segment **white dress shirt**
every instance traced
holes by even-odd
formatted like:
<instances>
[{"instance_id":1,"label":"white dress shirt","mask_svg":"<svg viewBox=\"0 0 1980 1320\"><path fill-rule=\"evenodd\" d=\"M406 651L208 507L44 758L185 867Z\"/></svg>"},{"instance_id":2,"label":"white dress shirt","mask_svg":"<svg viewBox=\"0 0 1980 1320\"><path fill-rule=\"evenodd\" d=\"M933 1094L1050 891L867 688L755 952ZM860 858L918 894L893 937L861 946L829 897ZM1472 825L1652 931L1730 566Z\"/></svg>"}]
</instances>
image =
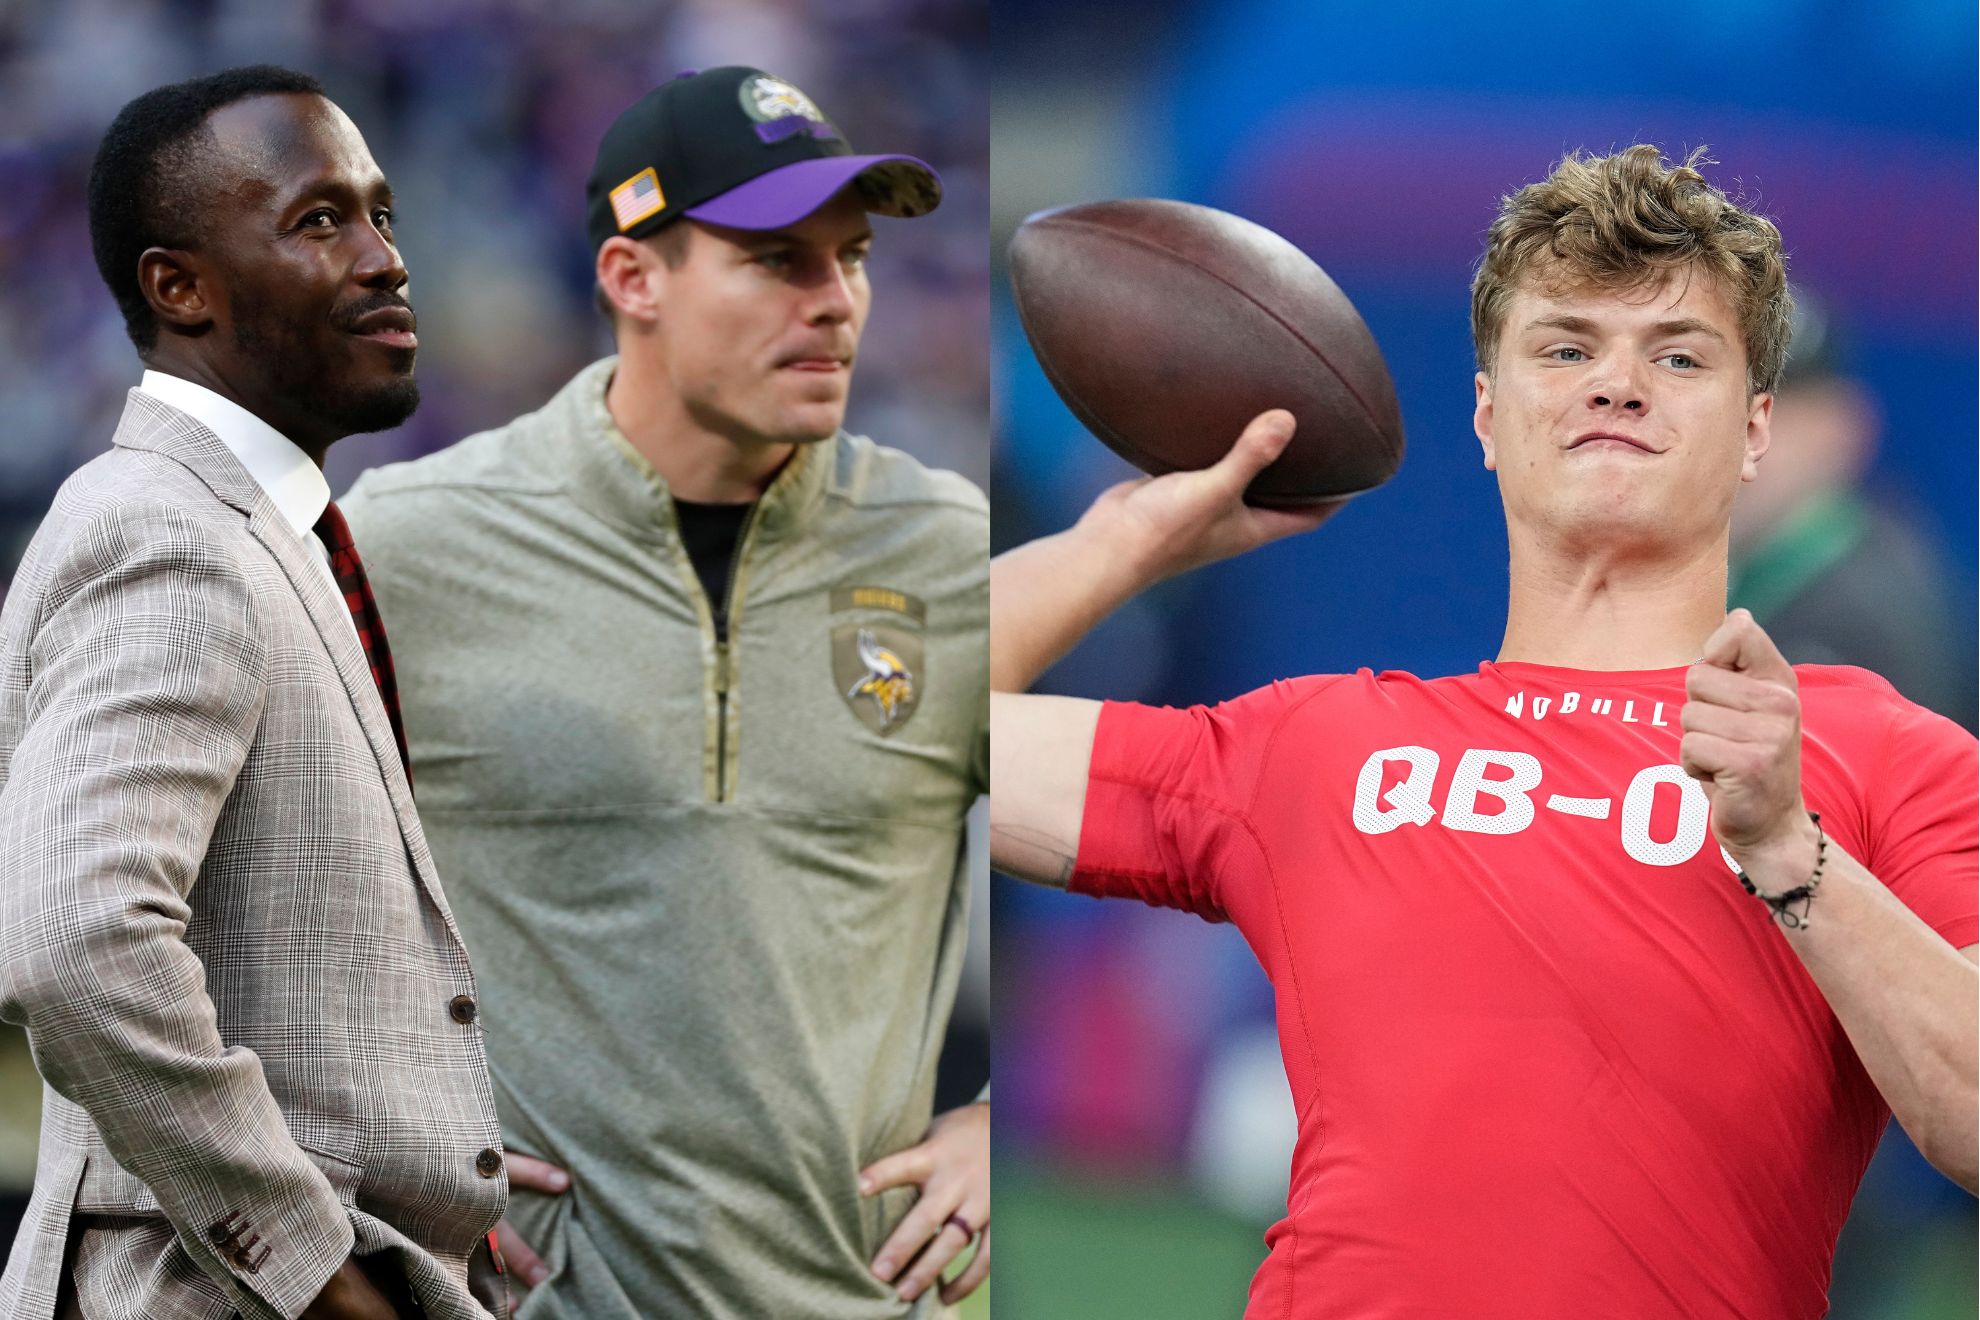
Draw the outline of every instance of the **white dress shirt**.
<instances>
[{"instance_id":1,"label":"white dress shirt","mask_svg":"<svg viewBox=\"0 0 1980 1320\"><path fill-rule=\"evenodd\" d=\"M246 409L203 386L169 374L146 369L138 389L157 400L186 413L210 429L245 468L309 548L340 603L345 597L337 584L327 547L313 529L332 498L326 478L313 460L285 436ZM339 612L356 634L356 624L347 608Z\"/></svg>"}]
</instances>

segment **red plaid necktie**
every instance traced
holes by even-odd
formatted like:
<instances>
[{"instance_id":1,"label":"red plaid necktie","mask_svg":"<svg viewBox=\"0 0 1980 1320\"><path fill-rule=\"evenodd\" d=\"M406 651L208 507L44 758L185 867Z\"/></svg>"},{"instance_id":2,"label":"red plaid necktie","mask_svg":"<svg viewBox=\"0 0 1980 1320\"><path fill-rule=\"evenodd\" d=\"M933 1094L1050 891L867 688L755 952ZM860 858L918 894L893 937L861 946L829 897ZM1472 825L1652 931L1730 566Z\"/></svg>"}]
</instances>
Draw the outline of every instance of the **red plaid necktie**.
<instances>
[{"instance_id":1,"label":"red plaid necktie","mask_svg":"<svg viewBox=\"0 0 1980 1320\"><path fill-rule=\"evenodd\" d=\"M392 659L374 597L345 519L333 501L327 505L314 530L328 549L334 577L355 623L361 645L384 704L406 772L410 782L410 761L402 722Z\"/></svg>"}]
</instances>

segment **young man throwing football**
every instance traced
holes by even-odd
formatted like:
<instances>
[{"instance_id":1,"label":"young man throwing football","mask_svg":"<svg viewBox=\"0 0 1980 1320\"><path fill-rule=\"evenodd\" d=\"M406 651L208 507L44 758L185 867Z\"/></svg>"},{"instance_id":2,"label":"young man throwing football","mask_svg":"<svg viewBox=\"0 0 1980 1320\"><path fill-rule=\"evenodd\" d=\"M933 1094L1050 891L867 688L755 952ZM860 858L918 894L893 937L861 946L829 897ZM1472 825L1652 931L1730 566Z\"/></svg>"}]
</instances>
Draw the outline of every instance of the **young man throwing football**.
<instances>
[{"instance_id":1,"label":"young man throwing football","mask_svg":"<svg viewBox=\"0 0 1980 1320\"><path fill-rule=\"evenodd\" d=\"M1789 665L1746 613L1725 614L1727 535L1735 491L1759 473L1791 312L1778 231L1642 145L1604 159L1576 157L1506 202L1473 290L1478 434L1504 499L1512 562L1502 653L1475 674L1427 681L1402 673L1309 676L1188 712L1016 694L1109 610L1158 579L1316 525L1320 517L1246 508L1240 493L1290 437L1289 414L1261 415L1217 467L1113 488L1070 530L1011 551L993 564L993 848L1002 870L1096 896L1133 896L1239 925L1275 983L1282 1049L1301 1123L1288 1209L1251 1291L1252 1316L1821 1316L1835 1237L1890 1112L1936 1165L1971 1190L1976 1168L1975 740L1862 669Z\"/></svg>"}]
</instances>

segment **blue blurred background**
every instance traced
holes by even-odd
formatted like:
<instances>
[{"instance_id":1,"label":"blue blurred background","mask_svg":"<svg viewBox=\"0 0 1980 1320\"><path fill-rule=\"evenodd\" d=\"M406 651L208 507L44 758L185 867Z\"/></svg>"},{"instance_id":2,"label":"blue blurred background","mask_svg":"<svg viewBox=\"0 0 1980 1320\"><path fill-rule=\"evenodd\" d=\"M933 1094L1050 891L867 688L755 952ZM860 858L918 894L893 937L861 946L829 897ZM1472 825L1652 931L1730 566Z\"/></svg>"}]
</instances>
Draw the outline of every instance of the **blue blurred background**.
<instances>
[{"instance_id":1,"label":"blue blurred background","mask_svg":"<svg viewBox=\"0 0 1980 1320\"><path fill-rule=\"evenodd\" d=\"M1282 232L1320 262L1354 300L1387 355L1410 445L1401 474L1318 532L1166 585L1130 604L1045 677L1039 690L1177 704L1220 700L1287 675L1371 666L1435 675L1469 671L1498 651L1506 590L1504 530L1495 488L1473 437L1468 281L1499 197L1545 175L1564 152L1654 142L1673 155L1709 144L1708 177L1776 220L1822 324L1782 401L1773 490L1806 487L1780 508L1743 498L1738 530L1745 583L1810 661L1876 662L1910 693L1972 726L1976 534L1975 11L1969 0L1676 0L1648 8L1223 0L1219 3L998 0L993 42L992 256L1029 211L1108 196L1166 195L1225 208ZM1238 935L1173 913L1067 896L995 880L999 1303L1020 1318L1237 1314L1268 1223L1281 1216L1293 1117L1271 1027L1270 988ZM1927 1166L1894 1127L1863 1187L1837 1256L1834 1317L1974 1316L1975 1202ZM1134 474L1083 431L1054 396L1023 341L1000 265L993 308L996 548L1065 527L1104 485ZM1867 641L1821 610L1853 582L1879 613Z\"/></svg>"},{"instance_id":2,"label":"blue blurred background","mask_svg":"<svg viewBox=\"0 0 1980 1320\"><path fill-rule=\"evenodd\" d=\"M946 185L943 206L924 221L877 220L871 274L875 297L854 382L848 427L987 485L989 472L988 71L983 0L63 0L0 0L0 593L61 480L104 449L141 367L90 256L83 188L101 133L126 100L157 85L239 64L271 61L314 73L357 124L398 192L397 227L420 317L422 407L405 427L338 443L326 470L339 495L364 468L425 453L539 406L582 365L613 350L594 307L582 189L601 135L620 111L679 70L740 62L765 68L809 91L858 150L910 152L935 165ZM6 1248L33 1172L40 1090L20 1032L0 1026L0 1252ZM972 1099L988 1070L987 898L983 901L944 1066L941 1103ZM979 850L980 894L987 893L987 851Z\"/></svg>"}]
</instances>

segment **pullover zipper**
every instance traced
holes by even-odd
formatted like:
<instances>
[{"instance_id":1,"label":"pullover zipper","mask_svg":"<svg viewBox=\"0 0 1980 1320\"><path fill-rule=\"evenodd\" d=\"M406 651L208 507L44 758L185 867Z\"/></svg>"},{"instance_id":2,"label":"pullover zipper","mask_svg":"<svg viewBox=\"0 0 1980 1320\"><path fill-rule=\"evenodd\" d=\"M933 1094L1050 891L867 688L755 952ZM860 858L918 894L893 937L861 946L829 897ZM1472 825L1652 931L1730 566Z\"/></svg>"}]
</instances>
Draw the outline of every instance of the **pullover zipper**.
<instances>
[{"instance_id":1,"label":"pullover zipper","mask_svg":"<svg viewBox=\"0 0 1980 1320\"><path fill-rule=\"evenodd\" d=\"M729 701L733 686L732 644L744 594L742 568L762 504L761 498L751 508L739 533L730 564L723 628L716 633L715 688L718 703L715 802L732 801L732 788L728 774Z\"/></svg>"}]
</instances>

